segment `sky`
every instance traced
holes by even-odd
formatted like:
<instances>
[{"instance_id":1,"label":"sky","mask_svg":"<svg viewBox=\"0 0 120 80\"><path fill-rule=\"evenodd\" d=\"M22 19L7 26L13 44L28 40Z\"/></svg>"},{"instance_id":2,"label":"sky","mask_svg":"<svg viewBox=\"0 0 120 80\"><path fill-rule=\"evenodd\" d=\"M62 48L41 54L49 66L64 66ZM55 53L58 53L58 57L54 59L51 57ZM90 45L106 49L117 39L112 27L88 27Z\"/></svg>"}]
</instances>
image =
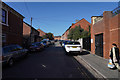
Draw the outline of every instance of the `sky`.
<instances>
[{"instance_id":1,"label":"sky","mask_svg":"<svg viewBox=\"0 0 120 80\"><path fill-rule=\"evenodd\" d=\"M11 2L6 2L7 4L21 14L25 17L24 20L26 22L29 24L31 24L31 17L33 18L32 22L32 26L36 29L40 29L47 33L50 32L54 34L54 36L60 36L70 27L72 23L75 23L75 20L80 20L84 18L89 22L91 23L91 17L94 16L100 16L105 11L111 11L117 7L118 7L118 3L116 2L13 2L9 1Z\"/></svg>"}]
</instances>

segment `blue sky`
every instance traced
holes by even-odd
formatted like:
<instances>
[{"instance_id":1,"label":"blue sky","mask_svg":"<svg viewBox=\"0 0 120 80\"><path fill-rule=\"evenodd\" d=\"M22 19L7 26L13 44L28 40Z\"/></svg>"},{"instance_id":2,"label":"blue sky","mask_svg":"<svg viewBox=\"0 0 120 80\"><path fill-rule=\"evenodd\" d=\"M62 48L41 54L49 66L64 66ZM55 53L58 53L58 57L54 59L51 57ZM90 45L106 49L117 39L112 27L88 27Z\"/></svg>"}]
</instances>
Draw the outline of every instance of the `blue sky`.
<instances>
[{"instance_id":1,"label":"blue sky","mask_svg":"<svg viewBox=\"0 0 120 80\"><path fill-rule=\"evenodd\" d=\"M30 18L33 17L33 26L36 30L37 29L39 28L45 32L51 32L56 36L62 35L69 27L73 23L75 23L75 20L82 20L80 19L84 18L90 22L91 24L91 17L93 16L97 16L101 15L104 11L110 11L114 9L118 6L118 3L116 2L7 2L7 4L13 8L25 17L24 21L30 24Z\"/></svg>"}]
</instances>

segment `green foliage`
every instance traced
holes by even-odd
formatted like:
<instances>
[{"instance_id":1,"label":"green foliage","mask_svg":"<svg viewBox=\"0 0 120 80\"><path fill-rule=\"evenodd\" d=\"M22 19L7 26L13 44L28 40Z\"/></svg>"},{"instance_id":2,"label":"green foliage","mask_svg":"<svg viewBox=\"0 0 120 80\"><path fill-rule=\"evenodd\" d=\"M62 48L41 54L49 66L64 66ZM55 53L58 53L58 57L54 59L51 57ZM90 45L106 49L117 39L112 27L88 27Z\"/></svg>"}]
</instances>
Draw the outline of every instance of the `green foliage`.
<instances>
[{"instance_id":1,"label":"green foliage","mask_svg":"<svg viewBox=\"0 0 120 80\"><path fill-rule=\"evenodd\" d=\"M80 27L76 26L75 28L70 29L68 36L68 39L79 40L77 39L82 38L89 37L90 36L90 25L89 28L89 32L87 31L86 31L79 26Z\"/></svg>"},{"instance_id":2,"label":"green foliage","mask_svg":"<svg viewBox=\"0 0 120 80\"><path fill-rule=\"evenodd\" d=\"M48 34L47 32L47 37L49 40L53 40L54 38L53 34L49 32Z\"/></svg>"},{"instance_id":3,"label":"green foliage","mask_svg":"<svg viewBox=\"0 0 120 80\"><path fill-rule=\"evenodd\" d=\"M53 40L54 38L53 34L49 32L50 33L46 33L46 35L43 35L43 39L46 39Z\"/></svg>"},{"instance_id":4,"label":"green foliage","mask_svg":"<svg viewBox=\"0 0 120 80\"><path fill-rule=\"evenodd\" d=\"M47 38L47 35L43 35L42 38L45 39Z\"/></svg>"}]
</instances>

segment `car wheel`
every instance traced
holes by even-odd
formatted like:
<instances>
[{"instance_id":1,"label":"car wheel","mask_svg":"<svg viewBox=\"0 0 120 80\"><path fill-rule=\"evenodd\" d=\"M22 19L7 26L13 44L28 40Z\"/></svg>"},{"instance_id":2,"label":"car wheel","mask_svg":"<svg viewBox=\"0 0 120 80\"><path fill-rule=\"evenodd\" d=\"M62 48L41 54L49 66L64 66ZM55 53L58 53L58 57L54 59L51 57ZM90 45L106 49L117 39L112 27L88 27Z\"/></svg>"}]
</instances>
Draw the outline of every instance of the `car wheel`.
<instances>
[{"instance_id":1,"label":"car wheel","mask_svg":"<svg viewBox=\"0 0 120 80\"><path fill-rule=\"evenodd\" d=\"M64 53L67 55L69 55L69 52Z\"/></svg>"},{"instance_id":2,"label":"car wheel","mask_svg":"<svg viewBox=\"0 0 120 80\"><path fill-rule=\"evenodd\" d=\"M8 62L8 64L10 67L13 66L14 62L13 58L11 58Z\"/></svg>"}]
</instances>

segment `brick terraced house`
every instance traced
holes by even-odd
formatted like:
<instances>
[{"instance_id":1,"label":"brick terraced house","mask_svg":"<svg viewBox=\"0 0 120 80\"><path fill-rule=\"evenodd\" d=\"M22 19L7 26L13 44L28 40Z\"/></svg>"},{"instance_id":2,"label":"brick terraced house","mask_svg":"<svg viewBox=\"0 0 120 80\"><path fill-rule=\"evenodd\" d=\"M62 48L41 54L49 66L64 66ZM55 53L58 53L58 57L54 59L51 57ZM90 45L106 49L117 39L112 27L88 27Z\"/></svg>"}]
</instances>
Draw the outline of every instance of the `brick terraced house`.
<instances>
[{"instance_id":1,"label":"brick terraced house","mask_svg":"<svg viewBox=\"0 0 120 80\"><path fill-rule=\"evenodd\" d=\"M39 42L41 39L41 37L39 35L39 31L38 31L30 25L28 23L24 22L23 23L23 43L26 45L28 45L35 42Z\"/></svg>"},{"instance_id":2,"label":"brick terraced house","mask_svg":"<svg viewBox=\"0 0 120 80\"><path fill-rule=\"evenodd\" d=\"M61 40L61 36L54 36L54 40Z\"/></svg>"},{"instance_id":3,"label":"brick terraced house","mask_svg":"<svg viewBox=\"0 0 120 80\"><path fill-rule=\"evenodd\" d=\"M40 29L36 29L39 31L39 36L41 36L41 37L45 35L46 35L46 33Z\"/></svg>"},{"instance_id":4,"label":"brick terraced house","mask_svg":"<svg viewBox=\"0 0 120 80\"><path fill-rule=\"evenodd\" d=\"M3 2L2 3L2 22L1 20L0 24L2 24L2 45L4 46L5 45L14 44L18 44L22 46L23 38L23 21L24 17L19 13L9 6Z\"/></svg>"},{"instance_id":5,"label":"brick terraced house","mask_svg":"<svg viewBox=\"0 0 120 80\"><path fill-rule=\"evenodd\" d=\"M78 21L74 24L73 24L65 31L61 37L62 40L68 40L67 35L68 37L69 31L69 30L76 27L77 25L78 27L81 26L81 28L82 28L87 31L89 31L89 28L91 24L86 20L84 18Z\"/></svg>"}]
</instances>

